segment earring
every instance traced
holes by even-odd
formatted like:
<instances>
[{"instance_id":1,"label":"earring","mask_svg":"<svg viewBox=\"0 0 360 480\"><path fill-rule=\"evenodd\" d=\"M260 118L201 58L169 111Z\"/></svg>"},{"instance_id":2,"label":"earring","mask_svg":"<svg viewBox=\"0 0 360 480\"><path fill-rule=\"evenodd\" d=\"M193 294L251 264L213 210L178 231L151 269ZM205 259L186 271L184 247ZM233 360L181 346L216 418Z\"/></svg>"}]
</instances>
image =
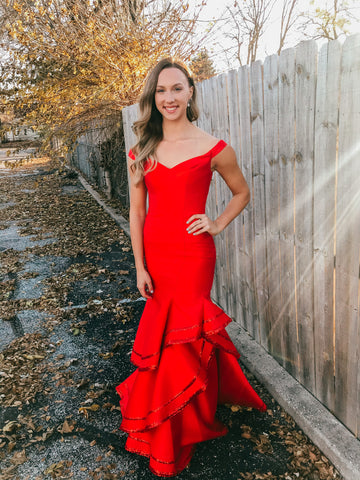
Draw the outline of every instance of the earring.
<instances>
[{"instance_id":1,"label":"earring","mask_svg":"<svg viewBox=\"0 0 360 480\"><path fill-rule=\"evenodd\" d=\"M191 98L188 102L187 107L190 108L190 106Z\"/></svg>"}]
</instances>

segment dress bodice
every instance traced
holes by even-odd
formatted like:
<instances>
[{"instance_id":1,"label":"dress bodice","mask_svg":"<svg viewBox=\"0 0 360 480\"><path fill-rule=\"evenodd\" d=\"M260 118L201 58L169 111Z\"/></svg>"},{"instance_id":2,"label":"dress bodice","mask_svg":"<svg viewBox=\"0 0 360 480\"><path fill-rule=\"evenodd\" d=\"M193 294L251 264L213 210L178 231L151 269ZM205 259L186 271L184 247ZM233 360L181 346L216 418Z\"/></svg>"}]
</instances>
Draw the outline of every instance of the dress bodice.
<instances>
[{"instance_id":1,"label":"dress bodice","mask_svg":"<svg viewBox=\"0 0 360 480\"><path fill-rule=\"evenodd\" d=\"M149 205L147 216L154 217L160 217L172 222L179 222L183 225L184 220L186 221L191 215L205 212L205 207L212 175L211 164L211 159L219 153L227 144L221 139L217 144L206 153L186 160L169 169L158 161L155 168L151 169L150 166L145 165L145 172L149 169L151 170L145 174L144 180L149 196Z\"/></svg>"}]
</instances>

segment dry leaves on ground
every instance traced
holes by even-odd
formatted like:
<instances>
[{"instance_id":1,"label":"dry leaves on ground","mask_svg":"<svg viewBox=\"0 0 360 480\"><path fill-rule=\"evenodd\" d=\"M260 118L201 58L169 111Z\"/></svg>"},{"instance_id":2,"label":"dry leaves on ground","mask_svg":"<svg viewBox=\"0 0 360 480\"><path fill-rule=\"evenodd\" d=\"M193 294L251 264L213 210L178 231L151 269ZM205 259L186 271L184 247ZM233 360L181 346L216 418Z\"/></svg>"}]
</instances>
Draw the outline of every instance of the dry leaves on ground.
<instances>
[{"instance_id":1,"label":"dry leaves on ground","mask_svg":"<svg viewBox=\"0 0 360 480\"><path fill-rule=\"evenodd\" d=\"M41 362L46 356L49 350L49 346L47 342L40 333L27 334L14 340L0 355L0 398L3 406L14 406L19 408L24 404L32 403L37 393L43 391L42 374L44 370L44 366Z\"/></svg>"},{"instance_id":2,"label":"dry leaves on ground","mask_svg":"<svg viewBox=\"0 0 360 480\"><path fill-rule=\"evenodd\" d=\"M311 443L301 430L299 430L294 421L287 413L281 412L282 421L275 419L271 426L271 431L266 433L258 434L254 433L251 427L246 425L241 426L242 432L241 437L249 440L255 444L254 449L263 454L271 455L273 450L271 443L280 439L286 446L287 450L290 454L289 460L287 464L287 472L282 475L275 475L271 472L248 472L239 474L239 480L340 480L342 478L331 463L321 452L316 446ZM273 416L273 411L269 409L266 414ZM280 407L277 407L280 412Z\"/></svg>"}]
</instances>

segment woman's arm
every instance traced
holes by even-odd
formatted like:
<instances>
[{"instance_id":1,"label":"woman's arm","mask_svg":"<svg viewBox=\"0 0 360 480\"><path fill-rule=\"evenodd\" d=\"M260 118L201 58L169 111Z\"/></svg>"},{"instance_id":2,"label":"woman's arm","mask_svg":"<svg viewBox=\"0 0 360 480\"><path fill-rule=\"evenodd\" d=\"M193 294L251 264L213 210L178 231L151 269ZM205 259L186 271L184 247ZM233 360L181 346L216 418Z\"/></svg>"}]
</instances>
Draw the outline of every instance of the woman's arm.
<instances>
[{"instance_id":1,"label":"woman's arm","mask_svg":"<svg viewBox=\"0 0 360 480\"><path fill-rule=\"evenodd\" d=\"M226 146L214 159L213 168L218 171L231 191L233 196L220 216L213 221L204 214L194 215L188 219L187 223L193 222L187 229L188 233L196 235L207 232L214 236L221 232L246 206L250 200L250 191L245 179L237 163L236 155L232 147Z\"/></svg>"},{"instance_id":2,"label":"woman's arm","mask_svg":"<svg viewBox=\"0 0 360 480\"><path fill-rule=\"evenodd\" d=\"M145 267L143 237L143 230L146 213L146 199L147 193L145 184L143 180L137 184L135 184L133 174L130 168L132 161L129 159L130 189L130 210L129 214L131 242L134 256L137 275L137 287L143 297L150 298L153 292L153 288L151 278Z\"/></svg>"}]
</instances>

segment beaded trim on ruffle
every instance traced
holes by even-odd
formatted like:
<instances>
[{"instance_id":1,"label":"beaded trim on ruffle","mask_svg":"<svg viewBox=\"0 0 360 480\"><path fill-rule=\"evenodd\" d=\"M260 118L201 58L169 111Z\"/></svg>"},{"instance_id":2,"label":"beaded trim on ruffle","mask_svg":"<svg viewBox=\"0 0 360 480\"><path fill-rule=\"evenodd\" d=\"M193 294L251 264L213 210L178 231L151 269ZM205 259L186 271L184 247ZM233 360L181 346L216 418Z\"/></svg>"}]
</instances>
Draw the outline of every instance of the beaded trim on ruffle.
<instances>
[{"instance_id":1,"label":"beaded trim on ruffle","mask_svg":"<svg viewBox=\"0 0 360 480\"><path fill-rule=\"evenodd\" d=\"M188 327L177 329L172 329L166 332L163 342L162 349L172 345L192 342L200 339L205 338L212 343L210 337L217 334L220 335L225 326L231 322L231 318L221 311L212 317L203 320L203 324L207 324L212 322L222 316L226 316L226 321L222 322L218 327L208 331L201 329L202 325L201 323ZM142 363L154 357L158 356L162 353L160 351L146 355L144 355L138 352L133 348L131 358L132 363L143 370L156 368L156 366L152 365L144 367ZM167 340L168 337L175 332L194 330L194 329L203 330L199 333L185 338Z\"/></svg>"},{"instance_id":2,"label":"beaded trim on ruffle","mask_svg":"<svg viewBox=\"0 0 360 480\"><path fill-rule=\"evenodd\" d=\"M152 465L149 465L150 470L157 476L167 477L171 477L175 476L183 470L187 466L191 459L193 455L195 448L193 445L187 457L183 461L181 467L176 468L174 473L165 473L155 469ZM181 450L178 457L175 461L169 462L165 462L155 458L152 454L147 454L149 453L134 448L134 449L125 445L125 449L130 452L138 454L154 460L155 462L165 464L172 465L176 465L180 458L182 453Z\"/></svg>"},{"instance_id":3,"label":"beaded trim on ruffle","mask_svg":"<svg viewBox=\"0 0 360 480\"><path fill-rule=\"evenodd\" d=\"M153 410L149 410L145 417L128 417L123 414L123 419L129 421L140 421L145 420L150 415L156 413L161 410L165 408L174 401L182 395L195 383L199 376L200 371L203 369L207 369L213 356L215 351L213 349L208 358L206 365L199 365L199 368L196 374L187 386L174 397L162 405ZM152 424L148 424L145 428L138 429L132 429L120 427L123 431L131 433L132 432L146 431L153 428L169 419L175 415L189 404L194 397L205 390L206 390L208 381L207 377L202 381L205 383L184 402L180 405L172 412L159 421L153 422ZM122 397L122 391L119 392L121 399Z\"/></svg>"}]
</instances>

